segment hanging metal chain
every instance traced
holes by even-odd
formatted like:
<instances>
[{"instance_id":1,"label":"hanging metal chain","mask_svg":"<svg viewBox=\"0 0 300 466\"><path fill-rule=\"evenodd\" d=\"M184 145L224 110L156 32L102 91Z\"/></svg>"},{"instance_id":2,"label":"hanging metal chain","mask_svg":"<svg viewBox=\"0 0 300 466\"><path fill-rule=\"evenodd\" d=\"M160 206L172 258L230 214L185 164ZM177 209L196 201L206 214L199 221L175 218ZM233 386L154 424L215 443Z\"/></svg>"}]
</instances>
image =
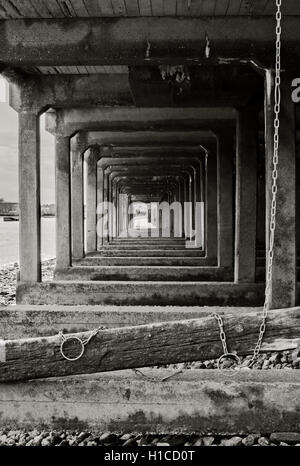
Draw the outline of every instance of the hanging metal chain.
<instances>
[{"instance_id":1,"label":"hanging metal chain","mask_svg":"<svg viewBox=\"0 0 300 466\"><path fill-rule=\"evenodd\" d=\"M260 352L266 328L266 323L271 304L272 290L273 263L274 253L274 242L276 226L277 196L278 165L279 137L281 98L281 36L282 30L281 25L282 15L281 10L282 0L276 0L276 52L275 75L274 98L274 133L273 148L272 169L271 204L269 230L269 248L267 253L265 297L263 311L262 321L259 330L259 336L252 355L248 368L254 364ZM220 366L221 360L227 356L232 357L233 353L228 353L225 333L222 319L218 314L214 314L220 329L220 337L224 353L218 361L218 367Z\"/></svg>"},{"instance_id":2,"label":"hanging metal chain","mask_svg":"<svg viewBox=\"0 0 300 466\"><path fill-rule=\"evenodd\" d=\"M235 366L240 364L240 359L237 355L236 353L232 353L228 352L227 346L226 335L224 329L223 321L220 315L216 313L213 316L216 320L218 323L220 331L220 338L223 348L223 353L219 359L218 358L217 365L218 369L220 369L222 364L223 360L228 360L228 359L232 360L231 366Z\"/></svg>"},{"instance_id":3,"label":"hanging metal chain","mask_svg":"<svg viewBox=\"0 0 300 466\"><path fill-rule=\"evenodd\" d=\"M253 364L259 355L266 327L266 322L271 303L272 291L273 262L274 254L274 242L276 226L277 197L278 163L279 159L278 155L279 147L280 107L281 109L281 36L282 30L281 25L282 15L281 10L282 0L276 0L276 5L277 9L276 14L276 53L275 76L274 101L274 135L273 148L272 171L272 185L271 190L272 194L270 214L269 235L269 246L267 258L266 284L265 293L265 298L263 310L263 316L260 328L258 340L254 350L250 365Z\"/></svg>"}]
</instances>

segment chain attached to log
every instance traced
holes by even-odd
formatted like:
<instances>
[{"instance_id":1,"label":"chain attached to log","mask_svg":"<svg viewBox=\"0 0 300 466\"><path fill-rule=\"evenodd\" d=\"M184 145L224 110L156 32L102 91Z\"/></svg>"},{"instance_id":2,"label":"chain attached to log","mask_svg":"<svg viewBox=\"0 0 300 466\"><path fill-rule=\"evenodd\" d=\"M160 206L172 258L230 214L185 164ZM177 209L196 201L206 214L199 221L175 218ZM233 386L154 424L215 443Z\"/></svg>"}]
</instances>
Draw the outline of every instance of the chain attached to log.
<instances>
[{"instance_id":1,"label":"chain attached to log","mask_svg":"<svg viewBox=\"0 0 300 466\"><path fill-rule=\"evenodd\" d=\"M276 224L277 196L278 164L279 159L278 155L279 147L280 107L281 99L281 36L282 30L281 25L282 15L281 10L282 0L276 0L276 52L275 75L274 98L274 140L272 164L272 185L271 190L272 194L271 203L269 230L270 234L269 241L269 247L267 255L266 285L262 321L259 330L259 336L250 361L249 368L255 363L260 352L266 328L266 322L271 303L272 291L273 260L274 256L274 243ZM226 336L224 332L222 318L217 314L213 314L218 322L220 330L220 338L223 346L224 354L218 359L218 368L220 368L222 361L226 359L235 359L238 365L240 360L235 353L228 353L226 341Z\"/></svg>"},{"instance_id":2,"label":"chain attached to log","mask_svg":"<svg viewBox=\"0 0 300 466\"><path fill-rule=\"evenodd\" d=\"M91 331L91 333L88 338L82 340L82 339L74 335L69 335L65 336L62 331L59 331L59 336L61 340L60 349L60 351L65 360L72 361L76 361L80 359L83 355L85 351L85 346L89 343L92 338L98 334L101 330L105 329L105 327L99 327ZM70 357L66 355L65 351L66 351L64 347L67 342L72 342L80 346L79 347L78 355L74 357Z\"/></svg>"}]
</instances>

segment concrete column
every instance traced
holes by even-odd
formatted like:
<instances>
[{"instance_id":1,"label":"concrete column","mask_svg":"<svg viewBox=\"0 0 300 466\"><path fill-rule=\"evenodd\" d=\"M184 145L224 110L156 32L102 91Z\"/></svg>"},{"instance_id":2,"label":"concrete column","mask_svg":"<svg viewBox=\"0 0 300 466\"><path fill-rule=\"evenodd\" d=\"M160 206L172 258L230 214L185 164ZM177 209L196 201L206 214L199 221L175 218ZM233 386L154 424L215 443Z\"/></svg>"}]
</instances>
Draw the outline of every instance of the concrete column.
<instances>
[{"instance_id":1,"label":"concrete column","mask_svg":"<svg viewBox=\"0 0 300 466\"><path fill-rule=\"evenodd\" d=\"M99 165L98 164L97 173L97 203L98 205L104 202L104 177L103 168ZM103 228L102 228L100 232L98 230L97 239L97 249L101 248L103 244ZM99 219L97 215L97 223ZM103 223L101 223L102 227L103 227Z\"/></svg>"},{"instance_id":2,"label":"concrete column","mask_svg":"<svg viewBox=\"0 0 300 466\"><path fill-rule=\"evenodd\" d=\"M195 244L198 248L204 246L204 222L202 216L202 208L201 201L203 201L202 196L202 172L200 160L199 159L199 163L196 168L195 179L195 210L194 208L195 213L194 218L195 216L195 227L194 225L195 233L195 237L196 239Z\"/></svg>"},{"instance_id":3,"label":"concrete column","mask_svg":"<svg viewBox=\"0 0 300 466\"><path fill-rule=\"evenodd\" d=\"M108 232L108 239L109 243L111 241L113 237L114 225L114 221L115 219L113 207L114 203L113 196L113 183L111 177L111 171L108 176L108 192L109 210L109 214L108 223L109 227Z\"/></svg>"},{"instance_id":4,"label":"concrete column","mask_svg":"<svg viewBox=\"0 0 300 466\"><path fill-rule=\"evenodd\" d=\"M184 179L184 216L184 235L185 239L189 239L190 229L190 210L188 206L189 206L190 199L189 195L190 193L190 189L189 176L185 174Z\"/></svg>"},{"instance_id":5,"label":"concrete column","mask_svg":"<svg viewBox=\"0 0 300 466\"><path fill-rule=\"evenodd\" d=\"M206 165L206 236L206 255L210 260L212 264L217 265L218 249L217 224L218 220L217 202L218 200L217 169L218 171L217 162L217 143L206 146L208 150Z\"/></svg>"},{"instance_id":6,"label":"concrete column","mask_svg":"<svg viewBox=\"0 0 300 466\"><path fill-rule=\"evenodd\" d=\"M39 118L37 113L20 112L19 115L19 204L20 212L19 235L20 280L24 282L41 282L41 276L40 213L40 141Z\"/></svg>"},{"instance_id":7,"label":"concrete column","mask_svg":"<svg viewBox=\"0 0 300 466\"><path fill-rule=\"evenodd\" d=\"M124 199L124 227L125 235L127 238L128 234L128 214L129 202L129 198L127 194L126 197Z\"/></svg>"},{"instance_id":8,"label":"concrete column","mask_svg":"<svg viewBox=\"0 0 300 466\"><path fill-rule=\"evenodd\" d=\"M233 267L233 137L225 133L219 133L218 136L218 243L219 247L218 260L218 265L221 267Z\"/></svg>"},{"instance_id":9,"label":"concrete column","mask_svg":"<svg viewBox=\"0 0 300 466\"><path fill-rule=\"evenodd\" d=\"M72 228L72 257L78 259L82 258L84 254L84 209L83 186L83 157L84 143L82 135L78 134L71 140L71 195L72 199L71 206Z\"/></svg>"},{"instance_id":10,"label":"concrete column","mask_svg":"<svg viewBox=\"0 0 300 466\"><path fill-rule=\"evenodd\" d=\"M56 170L55 174L56 180L56 269L59 270L71 266L71 207L70 190L71 186L70 179L70 141L69 137L64 137L57 134L55 143L56 151Z\"/></svg>"},{"instance_id":11,"label":"concrete column","mask_svg":"<svg viewBox=\"0 0 300 466\"><path fill-rule=\"evenodd\" d=\"M99 149L95 147L91 147L87 159L87 172L86 181L87 185L86 190L86 248L87 252L91 252L96 251L96 240L97 236L96 227L97 218L96 214L97 206L97 161L99 157Z\"/></svg>"},{"instance_id":12,"label":"concrete column","mask_svg":"<svg viewBox=\"0 0 300 466\"><path fill-rule=\"evenodd\" d=\"M295 125L295 106L291 99L291 80L283 72L281 87L281 104L279 138L279 151L276 225L274 247L272 290L271 308L283 308L295 306L296 299L296 183ZM265 118L266 126L265 130L266 152L266 196L267 226L269 223L269 219L271 192L272 174L273 140L273 100L274 88L269 70L266 74L265 91ZM267 245L269 245L269 228L267 228Z\"/></svg>"},{"instance_id":13,"label":"concrete column","mask_svg":"<svg viewBox=\"0 0 300 466\"><path fill-rule=\"evenodd\" d=\"M251 283L255 282L256 242L256 215L257 175L258 135L258 109L254 106L248 106L238 112L236 135L236 205L235 231L236 235L235 242L235 282Z\"/></svg>"},{"instance_id":14,"label":"concrete column","mask_svg":"<svg viewBox=\"0 0 300 466\"><path fill-rule=\"evenodd\" d=\"M118 219L118 213L117 196L117 192L116 181L114 180L112 180L111 184L112 200L112 204L114 207L113 211L112 224L112 238L115 238L117 233Z\"/></svg>"},{"instance_id":15,"label":"concrete column","mask_svg":"<svg viewBox=\"0 0 300 466\"><path fill-rule=\"evenodd\" d=\"M107 172L107 168L106 166L103 170L103 200L104 202L108 202L109 200L108 183L109 173ZM108 231L109 226L109 219L108 217L107 224L108 225L104 225L103 223L103 232L104 230L103 237L103 244L107 244L108 240L108 232L107 230L107 235L105 232L106 228Z\"/></svg>"}]
</instances>

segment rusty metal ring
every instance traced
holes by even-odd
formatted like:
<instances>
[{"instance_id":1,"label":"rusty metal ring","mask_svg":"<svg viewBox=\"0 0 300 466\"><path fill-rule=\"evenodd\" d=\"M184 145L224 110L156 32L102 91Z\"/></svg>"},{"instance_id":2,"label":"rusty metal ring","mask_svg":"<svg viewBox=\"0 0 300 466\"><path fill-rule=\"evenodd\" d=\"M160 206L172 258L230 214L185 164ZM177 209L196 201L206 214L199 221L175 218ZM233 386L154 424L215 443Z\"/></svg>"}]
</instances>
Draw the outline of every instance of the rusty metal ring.
<instances>
[{"instance_id":1,"label":"rusty metal ring","mask_svg":"<svg viewBox=\"0 0 300 466\"><path fill-rule=\"evenodd\" d=\"M227 358L230 359L235 360L237 366L240 365L241 362L240 357L233 353L225 353L218 359L217 363L217 367L220 371L221 369L220 365L222 360Z\"/></svg>"},{"instance_id":2,"label":"rusty metal ring","mask_svg":"<svg viewBox=\"0 0 300 466\"><path fill-rule=\"evenodd\" d=\"M85 348L84 345L84 344L80 338L75 336L71 336L69 337L65 337L60 346L60 351L62 355L66 360L71 361L75 361L81 358L84 353ZM64 350L64 344L70 340L75 340L79 342L81 346L80 354L77 356L73 358L71 358L65 355Z\"/></svg>"}]
</instances>

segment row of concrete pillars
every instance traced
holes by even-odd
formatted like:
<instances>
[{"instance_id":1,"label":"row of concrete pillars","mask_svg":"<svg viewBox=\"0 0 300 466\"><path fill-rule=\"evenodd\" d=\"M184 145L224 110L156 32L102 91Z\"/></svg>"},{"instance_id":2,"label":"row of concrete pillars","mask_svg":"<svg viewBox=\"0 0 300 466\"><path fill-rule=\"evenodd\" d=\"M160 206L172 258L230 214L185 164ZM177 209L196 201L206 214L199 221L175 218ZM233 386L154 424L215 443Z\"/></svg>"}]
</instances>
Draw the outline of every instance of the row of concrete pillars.
<instances>
[{"instance_id":1,"label":"row of concrete pillars","mask_svg":"<svg viewBox=\"0 0 300 466\"><path fill-rule=\"evenodd\" d=\"M191 255L187 248L186 256L196 258L200 267L214 267L211 281L221 267L232 271L232 280L237 284L253 284L256 280L257 189L258 109L257 105L249 105L238 110L234 133L212 123L213 138L180 150L179 155L173 154L164 145L152 150L151 156L146 154L149 149L149 141L137 149L119 147L115 150L113 136L110 145L85 146L88 122L84 124L85 131L79 126L69 136L56 131L56 270L60 272L72 266L72 262L96 251L100 253L128 228L129 216L124 214L131 199L150 202L152 194L156 200L178 201L181 205L185 202L203 202L203 242ZM290 97L289 79L283 77L280 137L280 153L275 251L272 289L273 307L295 306L296 300L296 186L295 123L295 109ZM19 143L20 181L20 280L23 284L41 282L40 231L39 114L27 112L20 113L19 123L20 133ZM273 149L273 87L272 74L268 70L265 77L265 95L264 110L265 118L266 218L266 246L269 238L268 219L271 191L270 186ZM117 209L112 221L111 230L106 234L97 235L97 204L110 201ZM86 160L86 188L84 196L83 167ZM183 238L189 238L188 229L183 221ZM190 221L191 229L196 227L196 216L192 215ZM86 235L84 235L84 203L86 207ZM177 276L180 282L180 269Z\"/></svg>"}]
</instances>

